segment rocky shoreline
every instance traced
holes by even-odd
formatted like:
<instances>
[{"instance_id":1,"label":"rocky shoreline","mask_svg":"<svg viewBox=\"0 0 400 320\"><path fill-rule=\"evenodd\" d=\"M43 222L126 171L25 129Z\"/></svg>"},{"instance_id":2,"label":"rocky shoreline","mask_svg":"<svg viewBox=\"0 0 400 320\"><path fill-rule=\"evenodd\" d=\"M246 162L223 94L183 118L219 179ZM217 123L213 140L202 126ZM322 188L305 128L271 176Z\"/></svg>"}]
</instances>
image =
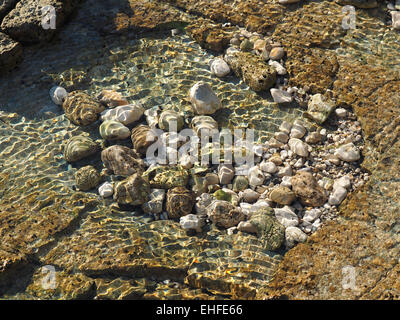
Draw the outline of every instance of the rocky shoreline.
<instances>
[{"instance_id":1,"label":"rocky shoreline","mask_svg":"<svg viewBox=\"0 0 400 320\"><path fill-rule=\"evenodd\" d=\"M237 6L230 8L219 2L211 8L203 1L173 1L169 16L171 23L166 27L174 30L178 21L189 25L186 29L204 48L222 53L228 48L227 54L212 61L211 70L215 76L227 76L229 68L255 91L269 90L276 80L277 86L270 91L271 97L277 104L294 103L307 110L309 117L322 124L328 118L328 126L336 128L333 133L325 134L318 125L302 136L292 136L293 127L302 132L301 123L283 123L268 144L268 151L259 155L260 162L250 177L254 188L246 188L235 194L243 204L272 201L268 206L274 208L270 215L286 223L286 243L289 248L296 242L303 242L287 252L268 286L255 284L242 291L222 276L193 272L199 265L210 262L195 259L189 271L185 281L192 288L212 287L215 294L227 294L237 298L249 297L266 298L288 297L293 299L328 298L398 298L396 283L398 240L396 232L398 205L396 201L398 157L398 101L399 71L393 67L396 49L384 42L399 36L390 26L396 27L395 3L375 2L343 1L300 2L295 4L262 4L249 1L239 1ZM119 33L137 28L147 30L165 27L165 14L151 1L140 4L130 1L129 7L146 12L140 17L118 14L116 29ZM309 168L319 180L318 186L310 182L298 182L329 190L330 195L321 196L321 206L313 210L305 199L302 203L296 201L304 196L304 186L298 188L287 173L289 165L295 178L303 168ZM223 199L230 195L230 201L216 199L226 206L235 196L229 194L235 183L221 183L232 169L214 167L204 178L214 195ZM228 236L242 237L235 228L261 236L266 225L255 213L254 218L238 222L233 228L228 224ZM361 22L356 31L341 29L339 21L343 16L340 5L353 4L357 9L357 17ZM365 283L358 290L342 289L342 268L348 265L356 267L360 283ZM191 191L170 189L167 194L166 212L176 212L175 197L181 203L193 198L186 193ZM7 264L2 273L3 284L12 279L13 261L24 261L21 257L10 255L11 248L2 248ZM381 47L355 43L353 39L362 38L364 33L372 44L374 37L385 44ZM59 245L45 259L61 266L64 262L55 258L63 251ZM181 226L197 229L195 219L185 214L181 219ZM90 285L82 290L92 296L94 287L100 288L104 285L85 279ZM17 63L8 60L9 52L0 55L9 68ZM83 268L86 277L98 267L88 265ZM272 70L276 72L267 71L267 81L259 82L259 77L265 78L263 72L259 73L254 70ZM266 24L259 12L267 12L271 18ZM256 189L270 179L271 183L266 190ZM103 195L111 192L110 186L103 185ZM201 19L191 22L191 14L201 15ZM156 207L160 195L155 193L152 198ZM214 223L219 219L211 213L208 218ZM106 130L115 131L107 127L101 135L109 139ZM263 182L257 186L260 173L264 176ZM337 107L335 112L331 110L329 100ZM221 212L213 204L211 212ZM120 133L126 130L114 123ZM277 152L276 160L280 165L270 160ZM207 237L212 237L220 231L212 231ZM266 62L262 68L253 66L260 65L260 60ZM321 20L318 28L309 27ZM210 183L218 178L220 185ZM151 125L151 117L147 117L147 125ZM74 281L67 272L66 279ZM5 47L16 50L13 44ZM121 287L130 285L121 281ZM71 106L71 116L76 113ZM125 118L122 111L117 116ZM122 190L117 193L127 195ZM294 209L289 207L294 202Z\"/></svg>"}]
</instances>

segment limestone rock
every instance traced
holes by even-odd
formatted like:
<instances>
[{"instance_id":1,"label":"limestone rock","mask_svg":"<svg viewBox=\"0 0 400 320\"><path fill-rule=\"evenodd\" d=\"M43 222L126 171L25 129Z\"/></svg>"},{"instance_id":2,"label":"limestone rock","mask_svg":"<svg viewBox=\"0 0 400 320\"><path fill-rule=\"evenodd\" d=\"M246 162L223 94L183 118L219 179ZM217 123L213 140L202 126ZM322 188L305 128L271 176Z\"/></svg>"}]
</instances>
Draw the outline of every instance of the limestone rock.
<instances>
[{"instance_id":1,"label":"limestone rock","mask_svg":"<svg viewBox=\"0 0 400 320\"><path fill-rule=\"evenodd\" d=\"M167 191L167 195L166 210L168 213L169 218L173 219L182 217L191 213L195 202L195 198L193 192L189 190L184 187L176 187Z\"/></svg>"},{"instance_id":2,"label":"limestone rock","mask_svg":"<svg viewBox=\"0 0 400 320\"><path fill-rule=\"evenodd\" d=\"M139 173L140 174L144 172L144 164L139 155L136 151L124 146L114 145L107 148L101 152L101 158L106 168L112 171L116 175L129 176L135 173Z\"/></svg>"},{"instance_id":3,"label":"limestone rock","mask_svg":"<svg viewBox=\"0 0 400 320\"><path fill-rule=\"evenodd\" d=\"M90 156L94 154L100 150L99 144L95 142L90 138L85 136L76 136L69 139L66 144L64 150L64 157L67 162L75 162Z\"/></svg>"},{"instance_id":4,"label":"limestone rock","mask_svg":"<svg viewBox=\"0 0 400 320\"><path fill-rule=\"evenodd\" d=\"M233 182L233 191L237 192L245 190L248 187L249 183L248 179L246 176L238 175L239 176L235 176Z\"/></svg>"},{"instance_id":5,"label":"limestone rock","mask_svg":"<svg viewBox=\"0 0 400 320\"><path fill-rule=\"evenodd\" d=\"M220 100L214 92L209 84L202 81L198 82L190 89L189 94L190 101L192 105L193 111L197 114L203 115L212 114L222 107Z\"/></svg>"},{"instance_id":6,"label":"limestone rock","mask_svg":"<svg viewBox=\"0 0 400 320\"><path fill-rule=\"evenodd\" d=\"M151 191L149 195L149 200L143 204L142 205L142 209L145 213L150 214L161 214L163 211L163 205L166 191L163 189L151 189Z\"/></svg>"},{"instance_id":7,"label":"limestone rock","mask_svg":"<svg viewBox=\"0 0 400 320\"><path fill-rule=\"evenodd\" d=\"M62 87L58 86L55 86L51 88L49 93L52 100L56 105L62 105L64 101L68 95L67 91Z\"/></svg>"},{"instance_id":8,"label":"limestone rock","mask_svg":"<svg viewBox=\"0 0 400 320\"><path fill-rule=\"evenodd\" d=\"M245 216L243 212L238 208L237 208L228 201L218 200L214 200L207 208L207 214L210 220L215 224L220 227L226 228L230 228L238 225L239 222L245 220Z\"/></svg>"},{"instance_id":9,"label":"limestone rock","mask_svg":"<svg viewBox=\"0 0 400 320\"><path fill-rule=\"evenodd\" d=\"M293 98L292 98L291 94L286 91L274 88L271 88L270 90L272 98L273 98L274 102L283 104L284 103L288 103L292 102Z\"/></svg>"},{"instance_id":10,"label":"limestone rock","mask_svg":"<svg viewBox=\"0 0 400 320\"><path fill-rule=\"evenodd\" d=\"M190 214L180 217L180 224L183 229L190 230L196 230L196 232L201 232L202 230L202 228L205 224L205 220L197 215L193 214Z\"/></svg>"},{"instance_id":11,"label":"limestone rock","mask_svg":"<svg viewBox=\"0 0 400 320\"><path fill-rule=\"evenodd\" d=\"M81 91L74 91L70 92L64 101L62 106L65 112L66 117L73 123L80 126L85 126L94 123L98 118L101 112L104 111L104 106L99 102L95 99L91 97L87 94Z\"/></svg>"},{"instance_id":12,"label":"limestone rock","mask_svg":"<svg viewBox=\"0 0 400 320\"><path fill-rule=\"evenodd\" d=\"M347 190L343 187L341 186L337 186L332 193L329 198L329 204L332 205L339 205L345 198L347 194Z\"/></svg>"},{"instance_id":13,"label":"limestone rock","mask_svg":"<svg viewBox=\"0 0 400 320\"><path fill-rule=\"evenodd\" d=\"M248 174L249 184L252 186L258 186L263 184L265 179L265 177L263 173L258 166L253 166L255 167L250 168L248 172Z\"/></svg>"},{"instance_id":14,"label":"limestone rock","mask_svg":"<svg viewBox=\"0 0 400 320\"><path fill-rule=\"evenodd\" d=\"M77 188L83 191L87 191L98 186L101 180L101 177L98 171L92 166L88 165L79 169L75 174L75 180Z\"/></svg>"},{"instance_id":15,"label":"limestone rock","mask_svg":"<svg viewBox=\"0 0 400 320\"><path fill-rule=\"evenodd\" d=\"M170 189L176 187L184 187L187 185L189 177L187 170L178 165L179 166L155 166L150 168L143 174L143 178L145 178L150 184L152 188L166 189Z\"/></svg>"},{"instance_id":16,"label":"limestone rock","mask_svg":"<svg viewBox=\"0 0 400 320\"><path fill-rule=\"evenodd\" d=\"M274 188L270 191L269 196L270 200L281 205L290 205L296 198L296 197L293 191L292 191L287 187L281 186L279 186Z\"/></svg>"},{"instance_id":17,"label":"limestone rock","mask_svg":"<svg viewBox=\"0 0 400 320\"><path fill-rule=\"evenodd\" d=\"M261 91L266 90L270 88L275 84L276 80L276 69L266 63L260 58L250 53L246 52L234 52L231 54L225 56L225 59L238 77L242 78L245 83L254 91Z\"/></svg>"},{"instance_id":18,"label":"limestone rock","mask_svg":"<svg viewBox=\"0 0 400 320\"><path fill-rule=\"evenodd\" d=\"M293 226L291 227L286 228L285 233L286 246L289 248L293 247L296 243L302 243L306 241L308 237L305 233L298 228Z\"/></svg>"},{"instance_id":19,"label":"limestone rock","mask_svg":"<svg viewBox=\"0 0 400 320\"><path fill-rule=\"evenodd\" d=\"M133 127L131 134L131 138L134 149L138 152L143 155L146 155L147 150L149 146L150 146L158 140L158 137L154 131L148 126L144 125L140 125L134 128Z\"/></svg>"},{"instance_id":20,"label":"limestone rock","mask_svg":"<svg viewBox=\"0 0 400 320\"><path fill-rule=\"evenodd\" d=\"M98 192L101 197L105 198L110 197L112 196L114 192L112 183L108 182L104 182L98 189Z\"/></svg>"},{"instance_id":21,"label":"limestone rock","mask_svg":"<svg viewBox=\"0 0 400 320\"><path fill-rule=\"evenodd\" d=\"M126 179L117 183L114 188L114 200L121 204L127 204L135 206L144 204L149 200L150 187L149 183L138 174L134 174Z\"/></svg>"},{"instance_id":22,"label":"limestone rock","mask_svg":"<svg viewBox=\"0 0 400 320\"><path fill-rule=\"evenodd\" d=\"M306 113L306 115L310 117L319 124L321 124L327 120L331 112L335 109L335 105L333 101L325 97L321 94L317 94L313 95L308 103L308 109Z\"/></svg>"},{"instance_id":23,"label":"limestone rock","mask_svg":"<svg viewBox=\"0 0 400 320\"><path fill-rule=\"evenodd\" d=\"M275 216L280 223L287 228L287 227L296 226L299 224L299 219L291 207L287 206L282 207L284 208L275 208L274 210Z\"/></svg>"},{"instance_id":24,"label":"limestone rock","mask_svg":"<svg viewBox=\"0 0 400 320\"><path fill-rule=\"evenodd\" d=\"M270 51L269 58L273 60L278 60L282 59L285 53L284 49L281 47L275 47Z\"/></svg>"},{"instance_id":25,"label":"limestone rock","mask_svg":"<svg viewBox=\"0 0 400 320\"><path fill-rule=\"evenodd\" d=\"M297 155L303 157L308 157L309 153L308 149L308 145L299 139L295 138L291 138L290 140L289 138L288 144L291 151Z\"/></svg>"},{"instance_id":26,"label":"limestone rock","mask_svg":"<svg viewBox=\"0 0 400 320\"><path fill-rule=\"evenodd\" d=\"M117 121L125 125L129 125L139 120L142 116L144 112L144 108L142 106L135 104L128 105L124 105L116 107L115 108L106 110L101 113L101 120L103 121L112 120Z\"/></svg>"},{"instance_id":27,"label":"limestone rock","mask_svg":"<svg viewBox=\"0 0 400 320\"><path fill-rule=\"evenodd\" d=\"M217 58L212 61L210 68L212 73L218 77L224 77L228 75L231 71L229 65L221 58Z\"/></svg>"},{"instance_id":28,"label":"limestone rock","mask_svg":"<svg viewBox=\"0 0 400 320\"><path fill-rule=\"evenodd\" d=\"M327 197L323 188L319 186L319 185L311 173L304 171L299 171L296 175L292 177L291 181L292 185L292 189L303 205L315 207L323 205L327 201Z\"/></svg>"},{"instance_id":29,"label":"limestone rock","mask_svg":"<svg viewBox=\"0 0 400 320\"><path fill-rule=\"evenodd\" d=\"M129 103L120 93L113 90L102 90L100 94L97 97L98 100L109 108L112 108L120 106L129 105ZM133 105L131 106L136 106L138 109L142 106L138 105Z\"/></svg>"},{"instance_id":30,"label":"limestone rock","mask_svg":"<svg viewBox=\"0 0 400 320\"><path fill-rule=\"evenodd\" d=\"M340 159L344 161L349 162L358 161L360 158L360 152L358 148L352 143L348 143L348 144L343 145L337 149L334 155L338 157Z\"/></svg>"},{"instance_id":31,"label":"limestone rock","mask_svg":"<svg viewBox=\"0 0 400 320\"><path fill-rule=\"evenodd\" d=\"M235 172L232 165L230 164L220 164L218 170L218 174L220 182L223 185L229 184L231 182L235 175Z\"/></svg>"},{"instance_id":32,"label":"limestone rock","mask_svg":"<svg viewBox=\"0 0 400 320\"><path fill-rule=\"evenodd\" d=\"M104 140L119 140L128 138L131 134L129 128L128 128L118 121L112 120L106 120L101 124L99 128L100 134Z\"/></svg>"},{"instance_id":33,"label":"limestone rock","mask_svg":"<svg viewBox=\"0 0 400 320\"><path fill-rule=\"evenodd\" d=\"M184 124L184 120L182 116L178 112L171 110L165 110L160 114L159 119L159 125L160 129L167 131L171 131L178 132L182 129Z\"/></svg>"}]
</instances>

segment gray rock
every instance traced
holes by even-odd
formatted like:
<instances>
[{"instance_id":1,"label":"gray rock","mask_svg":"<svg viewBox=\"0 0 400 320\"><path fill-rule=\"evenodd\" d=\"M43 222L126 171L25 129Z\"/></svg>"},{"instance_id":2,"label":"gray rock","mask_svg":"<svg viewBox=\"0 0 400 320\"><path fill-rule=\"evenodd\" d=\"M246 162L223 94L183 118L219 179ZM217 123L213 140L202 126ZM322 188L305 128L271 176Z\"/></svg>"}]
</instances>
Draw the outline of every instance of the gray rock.
<instances>
[{"instance_id":1,"label":"gray rock","mask_svg":"<svg viewBox=\"0 0 400 320\"><path fill-rule=\"evenodd\" d=\"M17 42L12 39L6 34L0 32L0 72L8 71L14 68L22 59L23 50L21 45Z\"/></svg>"},{"instance_id":2,"label":"gray rock","mask_svg":"<svg viewBox=\"0 0 400 320\"><path fill-rule=\"evenodd\" d=\"M291 94L286 91L277 89L275 88L271 88L270 91L274 102L283 104L292 102L293 98L292 98Z\"/></svg>"},{"instance_id":3,"label":"gray rock","mask_svg":"<svg viewBox=\"0 0 400 320\"><path fill-rule=\"evenodd\" d=\"M315 121L319 124L321 124L326 121L332 111L335 109L335 105L333 101L325 97L321 94L316 94L314 95L313 95L308 103L308 109L306 113L306 115L313 119Z\"/></svg>"},{"instance_id":4,"label":"gray rock","mask_svg":"<svg viewBox=\"0 0 400 320\"><path fill-rule=\"evenodd\" d=\"M293 226L291 227L286 228L285 233L286 246L289 248L291 248L297 243L302 243L306 241L308 237L305 233L298 228Z\"/></svg>"},{"instance_id":5,"label":"gray rock","mask_svg":"<svg viewBox=\"0 0 400 320\"><path fill-rule=\"evenodd\" d=\"M284 206L283 208L275 208L274 210L275 216L279 222L287 228L288 227L293 226L297 226L299 223L299 219L298 217L292 209L292 208L288 206Z\"/></svg>"},{"instance_id":6,"label":"gray rock","mask_svg":"<svg viewBox=\"0 0 400 320\"><path fill-rule=\"evenodd\" d=\"M221 58L216 58L218 59L214 59L212 63L210 68L212 73L218 77L224 77L228 75L231 71L229 65Z\"/></svg>"},{"instance_id":7,"label":"gray rock","mask_svg":"<svg viewBox=\"0 0 400 320\"><path fill-rule=\"evenodd\" d=\"M221 103L219 99L212 89L210 85L202 81L198 82L190 89L189 94L190 101L192 105L193 111L197 114L203 115L207 115L212 114L222 107Z\"/></svg>"},{"instance_id":8,"label":"gray rock","mask_svg":"<svg viewBox=\"0 0 400 320\"><path fill-rule=\"evenodd\" d=\"M338 157L340 159L344 161L349 162L358 161L360 158L360 152L358 148L352 143L348 143L348 144L343 145L337 149L334 155Z\"/></svg>"}]
</instances>

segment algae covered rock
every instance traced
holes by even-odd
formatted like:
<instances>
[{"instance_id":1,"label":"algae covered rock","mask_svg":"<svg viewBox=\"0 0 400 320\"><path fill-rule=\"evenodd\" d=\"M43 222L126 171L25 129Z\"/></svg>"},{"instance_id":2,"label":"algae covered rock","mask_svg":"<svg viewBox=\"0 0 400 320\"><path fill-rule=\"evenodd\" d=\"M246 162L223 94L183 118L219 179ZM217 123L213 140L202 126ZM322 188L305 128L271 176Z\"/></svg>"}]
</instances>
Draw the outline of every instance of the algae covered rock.
<instances>
[{"instance_id":1,"label":"algae covered rock","mask_svg":"<svg viewBox=\"0 0 400 320\"><path fill-rule=\"evenodd\" d=\"M114 194L114 200L121 204L127 204L135 206L143 204L149 200L150 187L149 183L138 174L134 174L122 181L121 181L115 185Z\"/></svg>"},{"instance_id":2,"label":"algae covered rock","mask_svg":"<svg viewBox=\"0 0 400 320\"><path fill-rule=\"evenodd\" d=\"M285 230L284 226L280 224L274 216L273 209L266 207L252 213L248 221L255 227L256 231L258 237L263 241L265 249L273 251L279 249L285 241Z\"/></svg>"},{"instance_id":3,"label":"algae covered rock","mask_svg":"<svg viewBox=\"0 0 400 320\"><path fill-rule=\"evenodd\" d=\"M108 140L116 140L128 138L131 134L130 130L120 122L112 120L108 120L103 122L100 126L99 130L101 135L103 139Z\"/></svg>"},{"instance_id":4,"label":"algae covered rock","mask_svg":"<svg viewBox=\"0 0 400 320\"><path fill-rule=\"evenodd\" d=\"M98 101L87 94L81 91L73 91L68 94L63 103L62 106L65 112L66 117L73 123L80 126L85 126L94 123L99 118L99 114L104 110L104 106Z\"/></svg>"},{"instance_id":5,"label":"algae covered rock","mask_svg":"<svg viewBox=\"0 0 400 320\"><path fill-rule=\"evenodd\" d=\"M124 146L114 145L107 148L101 152L101 158L103 162L107 169L111 170L115 175L120 175L127 176L131 175L135 173L141 173L145 170L143 160L141 160L139 155L136 151Z\"/></svg>"},{"instance_id":6,"label":"algae covered rock","mask_svg":"<svg viewBox=\"0 0 400 320\"><path fill-rule=\"evenodd\" d=\"M132 143L134 147L135 150L141 154L145 155L149 146L150 146L158 140L158 137L154 131L148 126L144 125L140 125L132 129L131 136Z\"/></svg>"},{"instance_id":7,"label":"algae covered rock","mask_svg":"<svg viewBox=\"0 0 400 320\"><path fill-rule=\"evenodd\" d=\"M226 228L230 228L238 225L240 221L243 221L247 218L240 208L235 207L234 205L227 201L221 200L214 200L207 208L207 214L209 218L216 226Z\"/></svg>"},{"instance_id":8,"label":"algae covered rock","mask_svg":"<svg viewBox=\"0 0 400 320\"><path fill-rule=\"evenodd\" d=\"M101 180L101 177L98 171L92 166L88 165L81 168L75 173L75 180L77 188L83 191L85 191L89 190L98 186Z\"/></svg>"},{"instance_id":9,"label":"algae covered rock","mask_svg":"<svg viewBox=\"0 0 400 320\"><path fill-rule=\"evenodd\" d=\"M168 213L168 217L172 219L181 217L187 215L191 213L195 202L195 197L193 192L189 190L184 187L176 187L167 191L167 196L166 209Z\"/></svg>"},{"instance_id":10,"label":"algae covered rock","mask_svg":"<svg viewBox=\"0 0 400 320\"><path fill-rule=\"evenodd\" d=\"M69 139L66 144L64 150L64 157L67 162L75 162L94 154L99 151L100 147L97 143L90 138L85 136L76 136Z\"/></svg>"},{"instance_id":11,"label":"algae covered rock","mask_svg":"<svg viewBox=\"0 0 400 320\"><path fill-rule=\"evenodd\" d=\"M184 187L188 184L189 175L188 171L179 165L177 166L155 166L150 168L143 174L143 178L145 178L150 184L152 188L169 189L176 187Z\"/></svg>"},{"instance_id":12,"label":"algae covered rock","mask_svg":"<svg viewBox=\"0 0 400 320\"><path fill-rule=\"evenodd\" d=\"M225 56L228 63L238 77L242 78L245 83L254 91L262 91L266 90L270 88L275 84L276 80L276 70L260 58L251 53L245 52L235 51Z\"/></svg>"}]
</instances>

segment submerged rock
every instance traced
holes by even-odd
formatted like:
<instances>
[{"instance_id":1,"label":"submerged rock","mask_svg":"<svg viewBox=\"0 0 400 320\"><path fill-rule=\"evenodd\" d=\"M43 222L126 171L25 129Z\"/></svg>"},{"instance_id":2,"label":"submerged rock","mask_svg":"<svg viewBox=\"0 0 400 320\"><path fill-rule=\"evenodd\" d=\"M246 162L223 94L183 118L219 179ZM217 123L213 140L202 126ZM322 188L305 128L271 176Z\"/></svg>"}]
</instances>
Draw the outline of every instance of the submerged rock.
<instances>
[{"instance_id":1,"label":"submerged rock","mask_svg":"<svg viewBox=\"0 0 400 320\"><path fill-rule=\"evenodd\" d=\"M23 53L23 49L21 44L15 41L7 35L1 32L0 33L0 72L12 70L16 65L22 61Z\"/></svg>"},{"instance_id":2,"label":"submerged rock","mask_svg":"<svg viewBox=\"0 0 400 320\"><path fill-rule=\"evenodd\" d=\"M108 182L104 182L98 189L99 195L104 198L110 197L112 196L114 192L112 183Z\"/></svg>"},{"instance_id":3,"label":"submerged rock","mask_svg":"<svg viewBox=\"0 0 400 320\"><path fill-rule=\"evenodd\" d=\"M138 174L134 174L126 179L117 183L114 188L114 200L121 204L127 204L135 206L144 204L149 200L150 187L149 183Z\"/></svg>"},{"instance_id":4,"label":"submerged rock","mask_svg":"<svg viewBox=\"0 0 400 320\"><path fill-rule=\"evenodd\" d=\"M169 189L176 187L184 187L187 185L189 177L188 171L182 167L178 165L179 166L155 166L150 168L143 174L143 178L145 178L150 184L152 188Z\"/></svg>"},{"instance_id":5,"label":"submerged rock","mask_svg":"<svg viewBox=\"0 0 400 320\"><path fill-rule=\"evenodd\" d=\"M218 132L218 123L212 117L208 116L195 116L192 120L190 125L191 127L200 138L202 133L203 136L211 136L213 133Z\"/></svg>"},{"instance_id":6,"label":"submerged rock","mask_svg":"<svg viewBox=\"0 0 400 320\"><path fill-rule=\"evenodd\" d=\"M216 226L225 228L227 229L238 225L239 222L245 220L245 214L238 208L237 208L228 201L218 200L214 200L207 209L207 214L209 218Z\"/></svg>"},{"instance_id":7,"label":"submerged rock","mask_svg":"<svg viewBox=\"0 0 400 320\"><path fill-rule=\"evenodd\" d=\"M197 215L193 214L187 214L189 215L182 216L180 219L180 224L183 229L190 230L194 230L197 232L201 232L202 230L202 228L205 224L205 220Z\"/></svg>"},{"instance_id":8,"label":"submerged rock","mask_svg":"<svg viewBox=\"0 0 400 320\"><path fill-rule=\"evenodd\" d=\"M314 207L321 206L327 201L327 197L323 188L318 184L316 180L310 172L303 171L299 171L296 175L292 177L291 181L292 185L292 189L302 204L306 206L310 206Z\"/></svg>"},{"instance_id":9,"label":"submerged rock","mask_svg":"<svg viewBox=\"0 0 400 320\"><path fill-rule=\"evenodd\" d=\"M165 110L160 114L159 119L159 125L160 129L167 131L173 131L178 132L183 128L184 124L184 120L182 116L178 112L171 110Z\"/></svg>"},{"instance_id":10,"label":"submerged rock","mask_svg":"<svg viewBox=\"0 0 400 320\"><path fill-rule=\"evenodd\" d=\"M281 205L290 205L296 198L294 192L287 187L282 186L278 186L274 188L269 192L269 196L270 200Z\"/></svg>"},{"instance_id":11,"label":"submerged rock","mask_svg":"<svg viewBox=\"0 0 400 320\"><path fill-rule=\"evenodd\" d=\"M229 65L221 58L217 58L212 61L210 68L212 73L218 77L224 77L228 75L231 71Z\"/></svg>"},{"instance_id":12,"label":"submerged rock","mask_svg":"<svg viewBox=\"0 0 400 320\"><path fill-rule=\"evenodd\" d=\"M273 251L279 249L282 245L284 241L285 237L285 230L284 226L280 224L274 216L274 211L270 208L266 207L253 212L250 215L249 222L255 227L257 235L263 243L265 249Z\"/></svg>"},{"instance_id":13,"label":"submerged rock","mask_svg":"<svg viewBox=\"0 0 400 320\"><path fill-rule=\"evenodd\" d=\"M252 90L257 91L261 91L266 90L270 88L275 84L276 80L276 70L260 58L256 56L251 53L237 51L239 52L234 52L226 56L226 60L237 76L243 79L243 80Z\"/></svg>"},{"instance_id":14,"label":"submerged rock","mask_svg":"<svg viewBox=\"0 0 400 320\"><path fill-rule=\"evenodd\" d=\"M288 144L291 151L297 155L303 157L308 157L309 153L308 149L308 145L299 139L295 138L291 138L290 140L289 138Z\"/></svg>"},{"instance_id":15,"label":"submerged rock","mask_svg":"<svg viewBox=\"0 0 400 320\"><path fill-rule=\"evenodd\" d=\"M305 233L298 228L293 226L286 228L285 233L286 246L289 248L293 248L296 243L302 243L306 241L308 237Z\"/></svg>"},{"instance_id":16,"label":"submerged rock","mask_svg":"<svg viewBox=\"0 0 400 320\"><path fill-rule=\"evenodd\" d=\"M52 100L56 105L62 105L64 101L68 95L68 92L62 87L59 86L55 86L51 88L49 93Z\"/></svg>"},{"instance_id":17,"label":"submerged rock","mask_svg":"<svg viewBox=\"0 0 400 320\"><path fill-rule=\"evenodd\" d=\"M189 98L192 105L193 111L197 114L201 115L208 114L212 114L222 107L220 100L214 92L209 84L201 81L195 84L189 91Z\"/></svg>"},{"instance_id":18,"label":"submerged rock","mask_svg":"<svg viewBox=\"0 0 400 320\"><path fill-rule=\"evenodd\" d=\"M237 177L236 175L233 181L233 191L237 192L242 191L243 191L248 188L249 182L249 181L247 177L242 175L238 175Z\"/></svg>"},{"instance_id":19,"label":"submerged rock","mask_svg":"<svg viewBox=\"0 0 400 320\"><path fill-rule=\"evenodd\" d=\"M97 97L101 103L105 104L107 107L112 108L119 106L129 105L129 103L120 93L113 90L102 90L102 91Z\"/></svg>"},{"instance_id":20,"label":"submerged rock","mask_svg":"<svg viewBox=\"0 0 400 320\"><path fill-rule=\"evenodd\" d=\"M139 155L136 151L124 146L114 145L107 148L101 152L101 158L106 168L112 171L116 175L128 176L137 173L142 173L145 169L143 160L141 160Z\"/></svg>"},{"instance_id":21,"label":"submerged rock","mask_svg":"<svg viewBox=\"0 0 400 320\"><path fill-rule=\"evenodd\" d=\"M75 179L76 185L78 189L83 191L87 191L93 188L97 187L101 180L101 177L98 171L92 166L88 165L81 168L75 173Z\"/></svg>"},{"instance_id":22,"label":"submerged rock","mask_svg":"<svg viewBox=\"0 0 400 320\"><path fill-rule=\"evenodd\" d=\"M308 109L306 113L306 115L310 117L319 124L321 124L326 121L331 113L335 108L335 105L333 101L325 97L321 94L317 94L313 95L308 103Z\"/></svg>"},{"instance_id":23,"label":"submerged rock","mask_svg":"<svg viewBox=\"0 0 400 320\"><path fill-rule=\"evenodd\" d=\"M141 154L145 155L149 146L150 146L158 140L158 136L156 134L149 126L144 125L140 125L132 129L131 136L132 143L135 150Z\"/></svg>"},{"instance_id":24,"label":"submerged rock","mask_svg":"<svg viewBox=\"0 0 400 320\"><path fill-rule=\"evenodd\" d=\"M218 174L220 183L223 185L229 184L231 182L235 175L235 171L232 165L230 164L220 164L218 170Z\"/></svg>"},{"instance_id":25,"label":"submerged rock","mask_svg":"<svg viewBox=\"0 0 400 320\"><path fill-rule=\"evenodd\" d=\"M145 202L142 206L142 209L145 213L150 214L161 214L163 210L163 205L166 191L163 189L151 189L151 191L149 195L149 201Z\"/></svg>"},{"instance_id":26,"label":"submerged rock","mask_svg":"<svg viewBox=\"0 0 400 320\"><path fill-rule=\"evenodd\" d=\"M273 98L274 102L283 104L292 102L293 98L292 98L291 94L286 91L277 89L275 88L271 88L270 90L272 98Z\"/></svg>"},{"instance_id":27,"label":"submerged rock","mask_svg":"<svg viewBox=\"0 0 400 320\"><path fill-rule=\"evenodd\" d=\"M344 161L349 162L358 161L360 158L360 152L358 148L352 143L348 143L338 148L334 154L336 156L340 159Z\"/></svg>"},{"instance_id":28,"label":"submerged rock","mask_svg":"<svg viewBox=\"0 0 400 320\"><path fill-rule=\"evenodd\" d=\"M80 126L85 126L94 123L98 118L101 112L104 111L104 106L99 102L95 99L91 97L87 94L81 91L74 91L70 92L64 101L62 106L65 112L66 117L73 123Z\"/></svg>"},{"instance_id":29,"label":"submerged rock","mask_svg":"<svg viewBox=\"0 0 400 320\"><path fill-rule=\"evenodd\" d=\"M129 105L124 105L103 111L101 114L102 121L112 120L120 122L124 125L128 125L133 123L139 120L142 116L144 112L144 108L142 106L134 104Z\"/></svg>"},{"instance_id":30,"label":"submerged rock","mask_svg":"<svg viewBox=\"0 0 400 320\"><path fill-rule=\"evenodd\" d=\"M90 156L94 154L100 150L99 144L94 141L90 138L85 136L76 136L69 139L66 144L64 150L64 157L67 162L75 162Z\"/></svg>"},{"instance_id":31,"label":"submerged rock","mask_svg":"<svg viewBox=\"0 0 400 320\"><path fill-rule=\"evenodd\" d=\"M101 135L103 139L108 140L117 140L124 139L128 138L131 134L130 130L120 122L112 120L105 120L100 126L99 130Z\"/></svg>"},{"instance_id":32,"label":"submerged rock","mask_svg":"<svg viewBox=\"0 0 400 320\"><path fill-rule=\"evenodd\" d=\"M182 217L191 213L195 202L195 197L193 192L189 190L184 187L176 187L167 191L167 195L166 210L168 213L169 218L173 219Z\"/></svg>"}]
</instances>

